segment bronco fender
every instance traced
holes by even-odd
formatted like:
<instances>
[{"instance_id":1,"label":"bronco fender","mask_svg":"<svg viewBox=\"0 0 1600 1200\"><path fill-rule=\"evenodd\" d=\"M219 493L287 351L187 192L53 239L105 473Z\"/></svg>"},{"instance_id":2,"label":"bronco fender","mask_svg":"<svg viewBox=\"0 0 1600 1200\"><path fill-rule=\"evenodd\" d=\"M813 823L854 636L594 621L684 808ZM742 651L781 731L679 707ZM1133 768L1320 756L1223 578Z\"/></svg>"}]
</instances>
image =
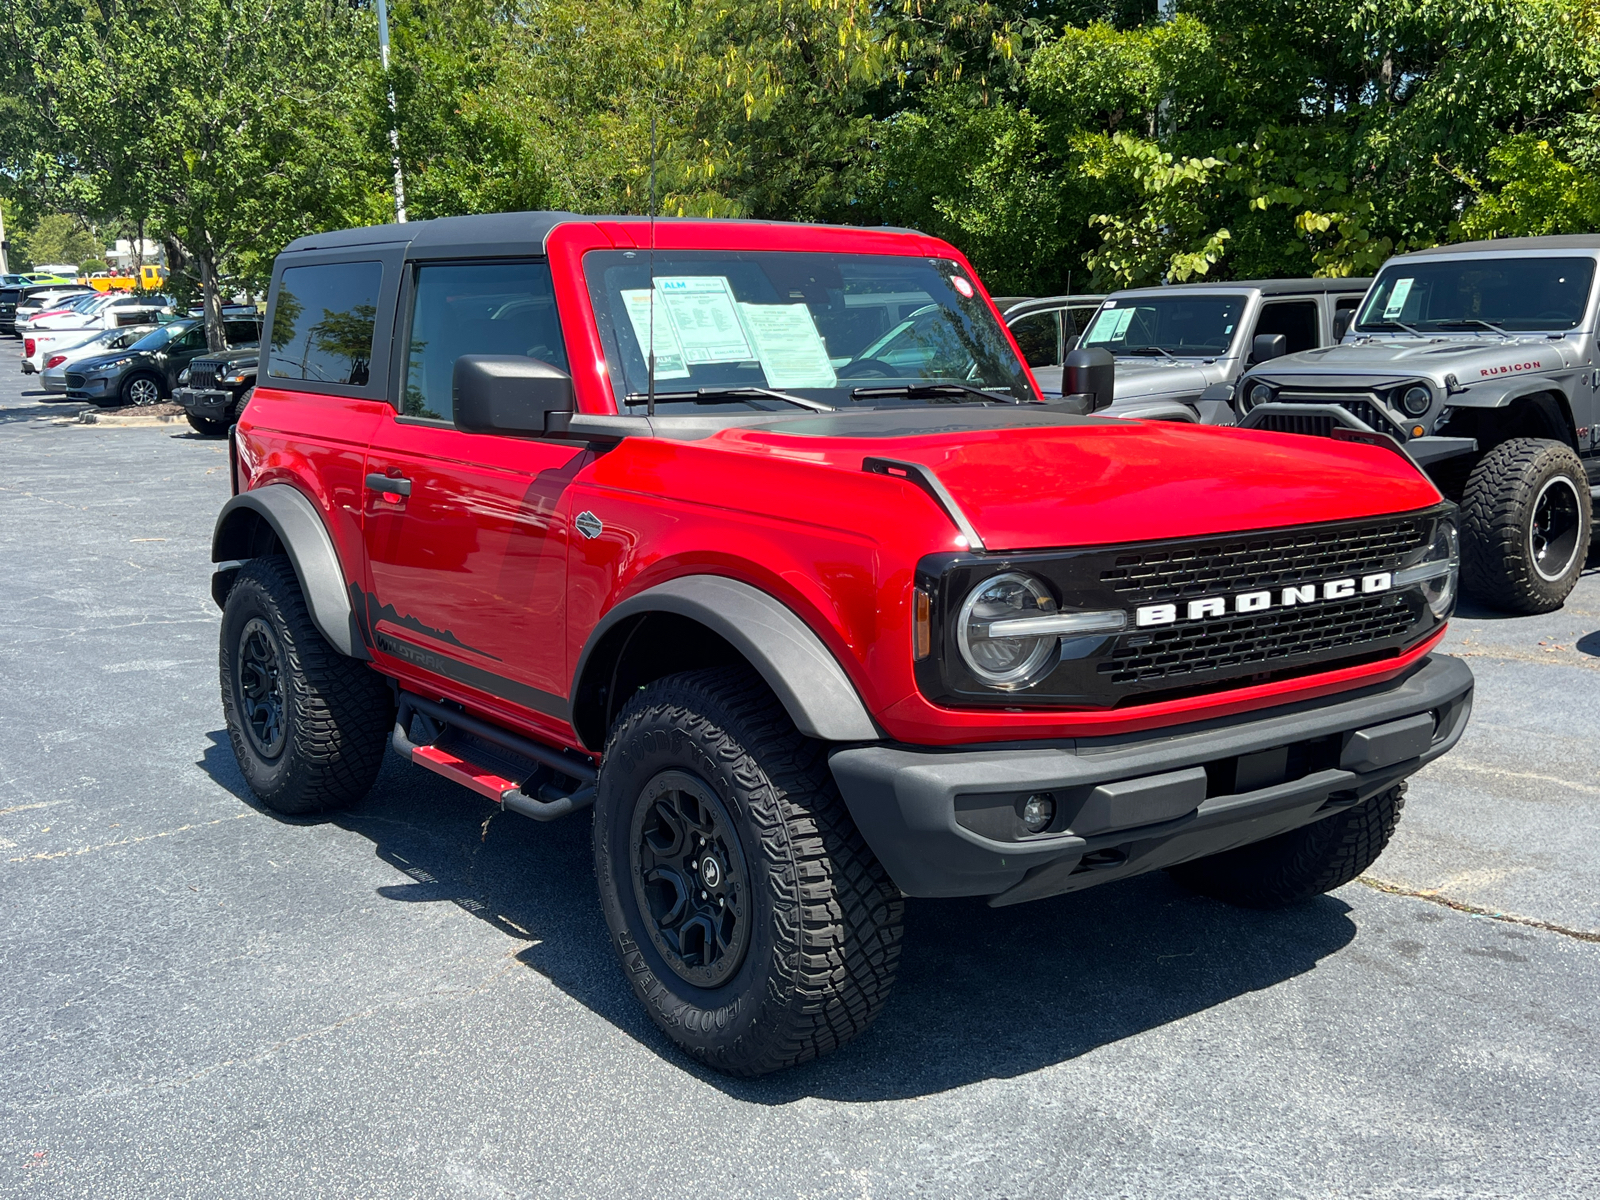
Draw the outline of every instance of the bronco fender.
<instances>
[{"instance_id":1,"label":"bronco fender","mask_svg":"<svg viewBox=\"0 0 1600 1200\"><path fill-rule=\"evenodd\" d=\"M801 733L821 740L840 742L876 741L882 737L842 666L812 629L786 605L748 584L724 576L694 575L670 580L624 600L608 611L591 633L577 663L572 687L574 727L585 745L596 751L603 746L609 722L609 685L633 635L651 614L665 614L697 623L729 645L763 677Z\"/></svg>"},{"instance_id":2,"label":"bronco fender","mask_svg":"<svg viewBox=\"0 0 1600 1200\"><path fill-rule=\"evenodd\" d=\"M290 559L316 627L336 650L349 657L370 660L346 592L345 577L331 538L314 504L299 489L287 484L272 484L234 496L219 513L214 533L211 561L221 564L213 578L213 597L221 608L241 561L275 551L274 541Z\"/></svg>"}]
</instances>

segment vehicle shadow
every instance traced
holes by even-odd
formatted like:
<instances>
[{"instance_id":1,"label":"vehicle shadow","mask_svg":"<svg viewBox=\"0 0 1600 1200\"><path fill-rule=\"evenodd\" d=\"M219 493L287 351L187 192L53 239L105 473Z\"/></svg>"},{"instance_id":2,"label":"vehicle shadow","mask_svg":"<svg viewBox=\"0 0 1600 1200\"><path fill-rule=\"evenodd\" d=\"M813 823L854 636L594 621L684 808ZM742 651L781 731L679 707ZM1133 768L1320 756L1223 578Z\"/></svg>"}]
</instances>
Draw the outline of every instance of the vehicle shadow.
<instances>
[{"instance_id":1,"label":"vehicle shadow","mask_svg":"<svg viewBox=\"0 0 1600 1200\"><path fill-rule=\"evenodd\" d=\"M611 954L594 884L588 819L582 815L545 826L516 816L390 754L372 792L358 807L322 818L371 841L375 854L409 879L377 888L378 896L396 903L453 903L522 948L515 957L649 1049L726 1094L757 1103L782 1104L810 1095L850 1102L922 1096L986 1079L1023 1075L1296 977L1349 943L1356 933L1345 904L1328 896L1286 912L1264 913L1235 909L1186 893L1160 874L1014 908L992 910L977 900L911 901L898 987L876 1026L842 1051L815 1063L759 1080L738 1080L707 1070L677 1051L636 1004ZM225 788L248 797L223 732L201 765Z\"/></svg>"}]
</instances>

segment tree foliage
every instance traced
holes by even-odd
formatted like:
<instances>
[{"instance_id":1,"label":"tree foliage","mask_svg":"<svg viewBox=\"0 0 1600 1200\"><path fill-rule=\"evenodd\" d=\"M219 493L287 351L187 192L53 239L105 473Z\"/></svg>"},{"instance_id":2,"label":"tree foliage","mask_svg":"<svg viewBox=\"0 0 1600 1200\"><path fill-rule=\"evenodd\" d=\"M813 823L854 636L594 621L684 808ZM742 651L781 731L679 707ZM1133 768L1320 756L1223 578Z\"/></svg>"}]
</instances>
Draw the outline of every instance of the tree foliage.
<instances>
[{"instance_id":1,"label":"tree foliage","mask_svg":"<svg viewBox=\"0 0 1600 1200\"><path fill-rule=\"evenodd\" d=\"M1198 278L1369 273L1392 252L1453 239L1600 228L1600 2L1589 0L1185 0L1164 20L1150 0L398 0L392 7L394 68L387 81L378 66L372 12L359 0L32 0L0 15L0 191L11 190L31 219L54 209L88 220L147 221L200 278L258 281L280 245L302 230L383 219L390 208L388 87L396 93L400 150L413 217L532 208L645 212L653 168L659 212L916 225L966 249L994 289L1036 291Z\"/></svg>"}]
</instances>

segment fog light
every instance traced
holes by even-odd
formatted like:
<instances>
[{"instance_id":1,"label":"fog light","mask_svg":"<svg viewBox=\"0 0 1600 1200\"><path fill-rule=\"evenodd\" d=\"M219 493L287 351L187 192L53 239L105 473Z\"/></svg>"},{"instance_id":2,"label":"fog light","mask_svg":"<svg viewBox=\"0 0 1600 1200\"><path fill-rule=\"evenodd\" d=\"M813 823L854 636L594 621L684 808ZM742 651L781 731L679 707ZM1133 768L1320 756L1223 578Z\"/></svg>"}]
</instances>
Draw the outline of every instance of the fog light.
<instances>
[{"instance_id":1,"label":"fog light","mask_svg":"<svg viewBox=\"0 0 1600 1200\"><path fill-rule=\"evenodd\" d=\"M1021 810L1021 817L1024 825L1029 833L1038 833L1044 831L1053 822L1055 815L1055 801L1053 795L1048 793L1030 795L1024 803Z\"/></svg>"}]
</instances>

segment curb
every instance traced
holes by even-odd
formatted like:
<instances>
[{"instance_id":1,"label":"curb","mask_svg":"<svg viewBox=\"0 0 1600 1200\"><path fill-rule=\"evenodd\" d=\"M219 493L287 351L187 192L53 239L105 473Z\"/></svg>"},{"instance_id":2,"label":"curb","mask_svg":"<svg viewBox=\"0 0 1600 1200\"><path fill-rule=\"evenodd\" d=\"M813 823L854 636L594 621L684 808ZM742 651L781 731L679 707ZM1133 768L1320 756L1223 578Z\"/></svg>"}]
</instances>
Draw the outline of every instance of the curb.
<instances>
[{"instance_id":1,"label":"curb","mask_svg":"<svg viewBox=\"0 0 1600 1200\"><path fill-rule=\"evenodd\" d=\"M62 424L126 427L156 427L186 423L186 418L181 415L153 414L149 415L111 415L92 412L84 413L76 419L68 419Z\"/></svg>"}]
</instances>

